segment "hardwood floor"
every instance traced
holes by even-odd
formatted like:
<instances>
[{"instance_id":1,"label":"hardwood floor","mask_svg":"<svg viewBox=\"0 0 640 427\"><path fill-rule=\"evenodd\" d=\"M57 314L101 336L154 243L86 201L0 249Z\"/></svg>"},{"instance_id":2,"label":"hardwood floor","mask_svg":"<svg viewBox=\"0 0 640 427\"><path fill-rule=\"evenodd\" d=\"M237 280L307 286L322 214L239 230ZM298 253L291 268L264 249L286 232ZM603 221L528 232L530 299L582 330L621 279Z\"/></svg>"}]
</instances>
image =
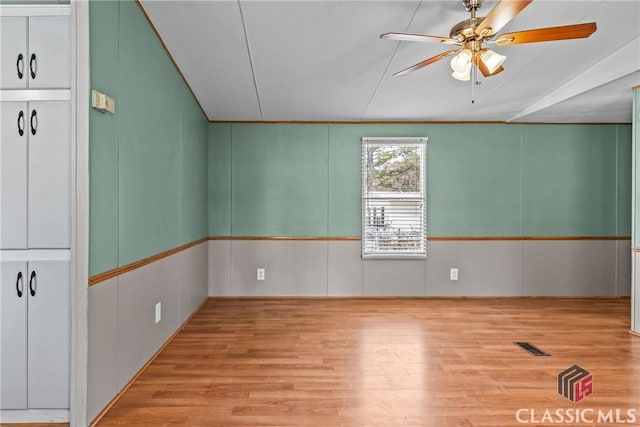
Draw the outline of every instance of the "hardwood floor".
<instances>
[{"instance_id":1,"label":"hardwood floor","mask_svg":"<svg viewBox=\"0 0 640 427\"><path fill-rule=\"evenodd\" d=\"M640 425L640 337L629 334L630 299L210 299L97 425L168 426L516 426L519 420L549 424L544 412L561 410L565 421L580 408L583 417L578 425L608 425L597 422L598 410L604 410L604 421L613 420L617 408L627 425ZM557 374L576 363L593 374L593 394L574 404L557 393ZM514 341L529 341L552 356L533 357L515 345Z\"/></svg>"}]
</instances>

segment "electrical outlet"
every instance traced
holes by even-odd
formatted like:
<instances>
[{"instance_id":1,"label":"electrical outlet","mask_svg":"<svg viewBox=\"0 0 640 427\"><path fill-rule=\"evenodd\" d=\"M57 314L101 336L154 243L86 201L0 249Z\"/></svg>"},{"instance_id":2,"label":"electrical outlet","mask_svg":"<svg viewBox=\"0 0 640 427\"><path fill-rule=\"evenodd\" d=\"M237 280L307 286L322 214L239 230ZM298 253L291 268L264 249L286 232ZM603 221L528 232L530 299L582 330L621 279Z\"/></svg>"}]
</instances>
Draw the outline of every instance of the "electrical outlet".
<instances>
[{"instance_id":1,"label":"electrical outlet","mask_svg":"<svg viewBox=\"0 0 640 427\"><path fill-rule=\"evenodd\" d=\"M265 279L265 269L263 268L258 268L257 271L257 280L260 281L264 281Z\"/></svg>"},{"instance_id":2,"label":"electrical outlet","mask_svg":"<svg viewBox=\"0 0 640 427\"><path fill-rule=\"evenodd\" d=\"M92 107L102 112L115 113L115 104L114 100L110 97L106 95L95 90L92 90Z\"/></svg>"},{"instance_id":3,"label":"electrical outlet","mask_svg":"<svg viewBox=\"0 0 640 427\"><path fill-rule=\"evenodd\" d=\"M155 322L156 324L160 322L161 318L161 304L159 301L155 306Z\"/></svg>"},{"instance_id":4,"label":"electrical outlet","mask_svg":"<svg viewBox=\"0 0 640 427\"><path fill-rule=\"evenodd\" d=\"M450 268L450 280L453 281L457 281L458 279L458 268Z\"/></svg>"}]
</instances>

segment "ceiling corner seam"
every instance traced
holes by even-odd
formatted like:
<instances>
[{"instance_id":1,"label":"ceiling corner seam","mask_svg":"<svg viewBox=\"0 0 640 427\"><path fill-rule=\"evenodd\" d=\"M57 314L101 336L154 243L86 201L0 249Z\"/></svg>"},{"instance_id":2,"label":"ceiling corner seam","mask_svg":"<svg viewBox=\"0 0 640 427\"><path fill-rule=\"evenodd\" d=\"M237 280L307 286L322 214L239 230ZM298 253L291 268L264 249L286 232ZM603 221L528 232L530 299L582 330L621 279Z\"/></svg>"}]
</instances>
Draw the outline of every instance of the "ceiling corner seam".
<instances>
[{"instance_id":1,"label":"ceiling corner seam","mask_svg":"<svg viewBox=\"0 0 640 427\"><path fill-rule=\"evenodd\" d=\"M398 42L378 82L362 114L361 115L360 120L363 121L371 105L381 86L384 79L388 72L400 46L402 42ZM422 4L422 0L418 4L407 25L404 31L408 31L420 8Z\"/></svg>"},{"instance_id":2,"label":"ceiling corner seam","mask_svg":"<svg viewBox=\"0 0 640 427\"><path fill-rule=\"evenodd\" d=\"M248 33L244 15L241 3L241 0L237 0L238 7L242 24L245 41L245 43L253 80L255 93L261 120L264 120L264 117L262 109L261 104L257 81L255 69L254 65L250 46L248 38Z\"/></svg>"}]
</instances>

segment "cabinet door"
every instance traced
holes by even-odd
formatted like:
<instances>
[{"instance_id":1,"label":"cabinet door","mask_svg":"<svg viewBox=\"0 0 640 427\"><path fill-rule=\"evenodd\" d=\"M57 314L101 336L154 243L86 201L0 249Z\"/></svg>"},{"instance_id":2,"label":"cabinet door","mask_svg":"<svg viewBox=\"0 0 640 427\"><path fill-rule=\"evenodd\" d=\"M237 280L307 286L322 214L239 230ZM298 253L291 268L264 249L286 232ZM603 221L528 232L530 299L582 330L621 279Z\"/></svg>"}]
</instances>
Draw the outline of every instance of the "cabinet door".
<instances>
[{"instance_id":1,"label":"cabinet door","mask_svg":"<svg viewBox=\"0 0 640 427\"><path fill-rule=\"evenodd\" d=\"M23 102L6 102L0 102L0 186L1 190L0 197L0 249L21 249L26 248L27 240L27 119L27 104Z\"/></svg>"},{"instance_id":2,"label":"cabinet door","mask_svg":"<svg viewBox=\"0 0 640 427\"><path fill-rule=\"evenodd\" d=\"M28 123L29 135L28 199L28 248L68 248L70 240L70 173L71 169L70 152L70 101L38 101L29 103Z\"/></svg>"},{"instance_id":3,"label":"cabinet door","mask_svg":"<svg viewBox=\"0 0 640 427\"><path fill-rule=\"evenodd\" d=\"M28 407L34 409L69 408L70 356L70 265L68 261L41 261L39 262L29 262L29 280L35 294L29 293L28 318Z\"/></svg>"},{"instance_id":4,"label":"cabinet door","mask_svg":"<svg viewBox=\"0 0 640 427\"><path fill-rule=\"evenodd\" d=\"M27 69L29 73L29 88L47 89L58 88L70 88L70 66L71 62L70 51L70 16L38 16L29 18L29 57L27 61Z\"/></svg>"},{"instance_id":5,"label":"cabinet door","mask_svg":"<svg viewBox=\"0 0 640 427\"><path fill-rule=\"evenodd\" d=\"M0 409L27 409L27 297L26 262L0 262L0 386Z\"/></svg>"},{"instance_id":6,"label":"cabinet door","mask_svg":"<svg viewBox=\"0 0 640 427\"><path fill-rule=\"evenodd\" d=\"M22 89L27 87L28 71L27 28L27 17L0 17L0 89Z\"/></svg>"}]
</instances>

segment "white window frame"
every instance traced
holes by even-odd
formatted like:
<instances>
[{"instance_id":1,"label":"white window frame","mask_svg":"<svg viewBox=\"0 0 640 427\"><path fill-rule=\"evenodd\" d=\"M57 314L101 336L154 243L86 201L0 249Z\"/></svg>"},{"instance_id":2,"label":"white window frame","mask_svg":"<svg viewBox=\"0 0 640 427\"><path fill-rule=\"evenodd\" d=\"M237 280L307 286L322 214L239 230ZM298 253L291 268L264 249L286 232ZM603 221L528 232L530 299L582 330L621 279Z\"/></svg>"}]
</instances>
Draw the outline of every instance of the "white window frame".
<instances>
[{"instance_id":1,"label":"white window frame","mask_svg":"<svg viewBox=\"0 0 640 427\"><path fill-rule=\"evenodd\" d=\"M425 259L427 243L426 214L426 189L427 137L362 137L361 157L362 165L362 231L362 246L361 253L363 259ZM371 196L368 190L367 149L373 145L388 145L392 146L403 145L422 146L420 166L420 191L416 193L399 193L407 196L397 197ZM387 201L391 202L400 200L420 203L420 210L419 229L421 233L420 240L420 247L414 251L403 250L399 248L370 250L371 244L374 240L369 237L375 234L368 225L367 211L370 206L370 201Z\"/></svg>"}]
</instances>

